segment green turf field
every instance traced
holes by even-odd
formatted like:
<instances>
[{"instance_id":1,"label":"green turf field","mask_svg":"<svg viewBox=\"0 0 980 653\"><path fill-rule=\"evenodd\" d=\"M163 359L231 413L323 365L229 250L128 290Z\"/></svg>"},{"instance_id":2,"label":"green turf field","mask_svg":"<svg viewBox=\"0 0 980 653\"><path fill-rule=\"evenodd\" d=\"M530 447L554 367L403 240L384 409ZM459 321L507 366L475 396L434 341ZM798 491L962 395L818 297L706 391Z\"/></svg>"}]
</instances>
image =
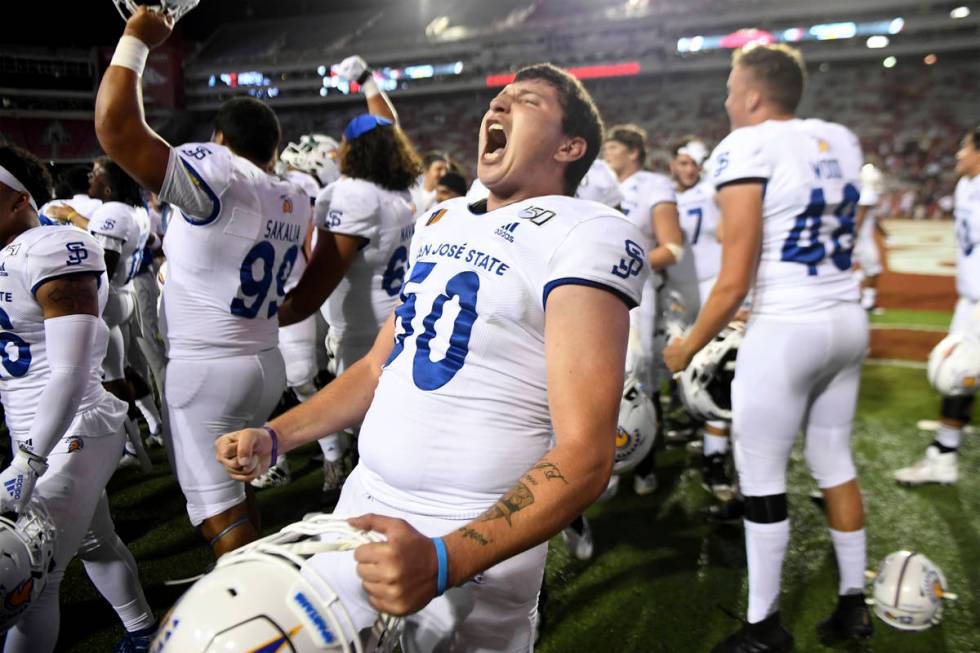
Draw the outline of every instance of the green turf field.
<instances>
[{"instance_id":1,"label":"green turf field","mask_svg":"<svg viewBox=\"0 0 980 653\"><path fill-rule=\"evenodd\" d=\"M590 510L596 543L596 556L588 564L570 560L560 539L554 540L546 578L550 598L545 610L547 621L538 649L544 653L575 652L707 652L713 644L739 626L717 606L743 614L746 590L741 527L706 527L698 513L710 503L683 449L661 451L658 465L662 487L644 499L633 495L630 483L623 483L618 498ZM929 438L914 429L918 418L933 418L938 403L920 370L870 365L865 371L855 435L858 464L867 501L870 565L900 547L921 550L939 564L960 601L948 607L943 625L918 634L902 633L876 621L876 636L862 650L880 652L980 652L980 484L975 473L980 463L980 446L968 440L960 461L961 481L957 487L899 488L890 479L890 471L920 455ZM179 491L168 473L162 452L155 450L156 473L146 478L129 469L116 475L109 489L118 530L137 558L149 600L161 614L179 595L181 590L163 586L163 580L197 574L210 560L202 540L187 524ZM832 548L820 511L806 498L812 486L798 451L791 466L793 535L784 570L783 616L801 652L826 651L815 638L814 626L833 608L837 584ZM62 587L62 625L59 651L105 653L122 633L113 612L92 587L77 561L70 567ZM309 449L294 457L294 481L289 487L260 493L268 528L275 529L315 508L321 476Z\"/></svg>"},{"instance_id":2,"label":"green turf field","mask_svg":"<svg viewBox=\"0 0 980 653\"><path fill-rule=\"evenodd\" d=\"M871 325L886 326L893 326L899 328L941 329L945 330L949 326L952 316L952 312L922 310L900 309L889 308L880 314L871 316Z\"/></svg>"}]
</instances>

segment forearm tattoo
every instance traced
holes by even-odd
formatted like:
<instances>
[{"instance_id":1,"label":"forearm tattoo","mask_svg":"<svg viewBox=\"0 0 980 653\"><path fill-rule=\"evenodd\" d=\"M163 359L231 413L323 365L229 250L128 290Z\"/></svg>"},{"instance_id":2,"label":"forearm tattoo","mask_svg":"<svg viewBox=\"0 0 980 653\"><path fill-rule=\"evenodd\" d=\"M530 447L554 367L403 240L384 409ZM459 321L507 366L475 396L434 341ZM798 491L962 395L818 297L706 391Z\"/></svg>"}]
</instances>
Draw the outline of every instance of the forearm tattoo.
<instances>
[{"instance_id":1,"label":"forearm tattoo","mask_svg":"<svg viewBox=\"0 0 980 653\"><path fill-rule=\"evenodd\" d=\"M534 503L535 499L532 487L538 486L541 482L558 480L567 485L567 480L557 465L548 461L542 461L533 466L527 474L485 513L477 519L477 522L487 522L503 518L512 527L512 515L526 508Z\"/></svg>"}]
</instances>

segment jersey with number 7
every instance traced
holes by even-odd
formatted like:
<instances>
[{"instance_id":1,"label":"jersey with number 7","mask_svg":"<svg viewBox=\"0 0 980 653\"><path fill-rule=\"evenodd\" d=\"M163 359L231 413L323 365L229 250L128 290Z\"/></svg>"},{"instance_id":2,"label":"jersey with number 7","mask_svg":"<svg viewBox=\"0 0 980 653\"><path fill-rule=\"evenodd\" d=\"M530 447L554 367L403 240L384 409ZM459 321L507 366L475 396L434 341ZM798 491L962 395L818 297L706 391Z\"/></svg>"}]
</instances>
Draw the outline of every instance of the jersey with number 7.
<instances>
[{"instance_id":1,"label":"jersey with number 7","mask_svg":"<svg viewBox=\"0 0 980 653\"><path fill-rule=\"evenodd\" d=\"M793 314L821 310L843 301L859 301L859 289L851 270L851 254L854 244L854 218L860 194L861 149L856 136L842 125L815 119L768 120L758 125L736 129L717 146L707 167L711 172L710 180L718 190L728 184L744 182L763 183L762 248L753 296L753 314Z\"/></svg>"},{"instance_id":2,"label":"jersey with number 7","mask_svg":"<svg viewBox=\"0 0 980 653\"><path fill-rule=\"evenodd\" d=\"M309 197L297 185L268 173L223 146L213 143L189 143L172 150L160 198L178 208L180 214L171 219L163 244L168 263L168 273L161 304L161 325L170 358L193 359L249 355L275 348L278 342L277 310L285 294L285 285L300 253L309 218Z\"/></svg>"}]
</instances>

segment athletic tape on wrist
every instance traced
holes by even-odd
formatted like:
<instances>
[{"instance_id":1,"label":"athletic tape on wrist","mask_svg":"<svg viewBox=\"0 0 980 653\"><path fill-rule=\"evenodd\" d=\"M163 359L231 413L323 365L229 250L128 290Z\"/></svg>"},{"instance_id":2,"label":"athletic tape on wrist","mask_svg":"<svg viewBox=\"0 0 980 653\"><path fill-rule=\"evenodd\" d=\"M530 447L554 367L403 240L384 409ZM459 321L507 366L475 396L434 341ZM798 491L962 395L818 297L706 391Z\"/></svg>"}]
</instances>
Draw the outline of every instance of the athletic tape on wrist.
<instances>
[{"instance_id":1,"label":"athletic tape on wrist","mask_svg":"<svg viewBox=\"0 0 980 653\"><path fill-rule=\"evenodd\" d=\"M380 89L373 77L369 77L361 86L361 90L366 98L370 98L380 94Z\"/></svg>"},{"instance_id":2,"label":"athletic tape on wrist","mask_svg":"<svg viewBox=\"0 0 980 653\"><path fill-rule=\"evenodd\" d=\"M672 243L664 243L663 245L673 256L675 260L675 264L680 263L684 256L684 250L683 246Z\"/></svg>"},{"instance_id":3,"label":"athletic tape on wrist","mask_svg":"<svg viewBox=\"0 0 980 653\"><path fill-rule=\"evenodd\" d=\"M431 538L436 550L438 567L437 572L437 579L436 596L440 596L445 592L448 578L448 559L445 545L442 537Z\"/></svg>"},{"instance_id":4,"label":"athletic tape on wrist","mask_svg":"<svg viewBox=\"0 0 980 653\"><path fill-rule=\"evenodd\" d=\"M279 439L277 432L270 426L266 425L262 427L270 436L272 440L272 446L270 462L270 466L275 465L278 457Z\"/></svg>"},{"instance_id":5,"label":"athletic tape on wrist","mask_svg":"<svg viewBox=\"0 0 980 653\"><path fill-rule=\"evenodd\" d=\"M138 76L142 75L149 53L149 47L139 39L133 36L127 35L123 35L118 43L110 64L127 68L136 72Z\"/></svg>"}]
</instances>

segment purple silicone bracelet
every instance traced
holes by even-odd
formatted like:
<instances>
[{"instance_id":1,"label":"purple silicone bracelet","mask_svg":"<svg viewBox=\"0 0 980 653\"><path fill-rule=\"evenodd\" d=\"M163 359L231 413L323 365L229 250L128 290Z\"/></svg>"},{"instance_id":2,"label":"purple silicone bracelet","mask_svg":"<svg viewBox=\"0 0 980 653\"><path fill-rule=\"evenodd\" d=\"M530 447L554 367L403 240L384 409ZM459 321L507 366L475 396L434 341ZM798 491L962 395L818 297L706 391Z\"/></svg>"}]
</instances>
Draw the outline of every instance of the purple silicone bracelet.
<instances>
[{"instance_id":1,"label":"purple silicone bracelet","mask_svg":"<svg viewBox=\"0 0 980 653\"><path fill-rule=\"evenodd\" d=\"M265 424L262 428L269 434L272 440L272 446L270 463L270 467L275 465L278 457L279 439L277 432L271 427Z\"/></svg>"}]
</instances>

